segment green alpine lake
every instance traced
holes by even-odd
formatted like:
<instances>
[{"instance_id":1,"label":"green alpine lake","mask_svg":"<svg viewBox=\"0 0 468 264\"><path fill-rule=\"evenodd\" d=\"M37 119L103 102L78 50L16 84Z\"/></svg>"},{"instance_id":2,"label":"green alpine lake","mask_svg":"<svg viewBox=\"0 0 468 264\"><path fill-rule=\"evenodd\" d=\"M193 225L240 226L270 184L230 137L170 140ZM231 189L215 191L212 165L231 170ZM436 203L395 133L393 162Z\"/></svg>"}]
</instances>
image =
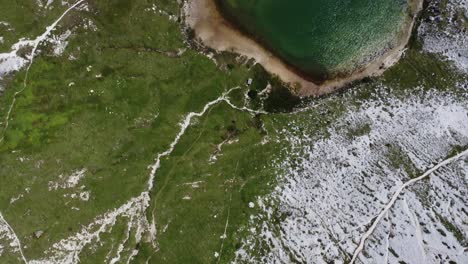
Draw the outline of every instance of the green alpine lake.
<instances>
[{"instance_id":1,"label":"green alpine lake","mask_svg":"<svg viewBox=\"0 0 468 264\"><path fill-rule=\"evenodd\" d=\"M215 0L220 11L230 23L263 45L301 75L319 81L341 74L347 74L365 64L395 44L407 17L408 0L267 0Z\"/></svg>"}]
</instances>

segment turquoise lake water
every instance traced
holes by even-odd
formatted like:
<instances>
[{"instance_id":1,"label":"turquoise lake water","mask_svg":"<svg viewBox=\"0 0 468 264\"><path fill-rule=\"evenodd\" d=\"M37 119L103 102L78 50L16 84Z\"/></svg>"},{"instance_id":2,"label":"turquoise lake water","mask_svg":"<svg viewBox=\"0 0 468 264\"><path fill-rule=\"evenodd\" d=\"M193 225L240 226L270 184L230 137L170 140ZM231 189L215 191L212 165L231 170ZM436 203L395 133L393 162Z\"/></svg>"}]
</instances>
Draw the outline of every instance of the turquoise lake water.
<instances>
[{"instance_id":1,"label":"turquoise lake water","mask_svg":"<svg viewBox=\"0 0 468 264\"><path fill-rule=\"evenodd\" d=\"M299 72L317 80L326 79L340 73L347 73L355 69L357 65L361 65L374 55L378 54L395 42L396 36L401 30L406 17L407 0L216 0L221 12L234 24L241 30L253 37Z\"/></svg>"}]
</instances>

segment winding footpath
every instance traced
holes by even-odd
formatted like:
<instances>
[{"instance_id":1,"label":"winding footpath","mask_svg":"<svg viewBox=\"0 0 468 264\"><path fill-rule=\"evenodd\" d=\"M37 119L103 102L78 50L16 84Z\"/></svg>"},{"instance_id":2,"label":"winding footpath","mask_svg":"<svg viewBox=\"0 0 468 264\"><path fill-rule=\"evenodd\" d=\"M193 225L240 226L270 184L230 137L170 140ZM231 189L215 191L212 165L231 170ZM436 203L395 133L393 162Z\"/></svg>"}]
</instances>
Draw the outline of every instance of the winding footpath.
<instances>
[{"instance_id":1,"label":"winding footpath","mask_svg":"<svg viewBox=\"0 0 468 264\"><path fill-rule=\"evenodd\" d=\"M350 263L351 264L355 263L359 255L364 248L366 240L372 235L379 223L388 212L394 204L401 193L409 186L413 184L430 176L434 172L440 168L445 166L465 156L468 156L468 148L466 150L450 158L444 160L435 166L425 172L425 173L418 177L410 180L405 183L398 188L394 194L391 199L377 217L367 232L361 237L359 245L354 252L352 259Z\"/></svg>"}]
</instances>

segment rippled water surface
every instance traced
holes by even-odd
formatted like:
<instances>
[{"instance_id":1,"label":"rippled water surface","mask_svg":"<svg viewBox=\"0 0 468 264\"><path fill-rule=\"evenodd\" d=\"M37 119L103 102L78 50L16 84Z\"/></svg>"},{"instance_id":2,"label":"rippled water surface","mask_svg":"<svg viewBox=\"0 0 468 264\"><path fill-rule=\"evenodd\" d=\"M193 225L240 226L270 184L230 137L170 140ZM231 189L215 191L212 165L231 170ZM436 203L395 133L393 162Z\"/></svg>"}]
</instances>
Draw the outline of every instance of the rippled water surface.
<instances>
[{"instance_id":1,"label":"rippled water surface","mask_svg":"<svg viewBox=\"0 0 468 264\"><path fill-rule=\"evenodd\" d=\"M306 74L318 78L327 78L327 73L347 71L364 62L373 55L382 51L394 41L404 22L407 0L262 0L218 0L218 4L224 14L233 22L246 32L255 37L290 65Z\"/></svg>"}]
</instances>

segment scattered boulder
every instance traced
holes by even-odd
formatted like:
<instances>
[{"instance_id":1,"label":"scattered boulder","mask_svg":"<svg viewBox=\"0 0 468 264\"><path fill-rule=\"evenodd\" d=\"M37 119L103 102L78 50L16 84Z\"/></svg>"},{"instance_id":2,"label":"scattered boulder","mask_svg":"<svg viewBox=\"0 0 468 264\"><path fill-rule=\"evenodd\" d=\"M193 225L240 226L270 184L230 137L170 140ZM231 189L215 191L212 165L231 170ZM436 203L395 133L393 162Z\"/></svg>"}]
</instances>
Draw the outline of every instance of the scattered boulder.
<instances>
[{"instance_id":1,"label":"scattered boulder","mask_svg":"<svg viewBox=\"0 0 468 264\"><path fill-rule=\"evenodd\" d=\"M33 233L33 234L36 239L39 239L44 233L44 231L40 230L36 231Z\"/></svg>"}]
</instances>

